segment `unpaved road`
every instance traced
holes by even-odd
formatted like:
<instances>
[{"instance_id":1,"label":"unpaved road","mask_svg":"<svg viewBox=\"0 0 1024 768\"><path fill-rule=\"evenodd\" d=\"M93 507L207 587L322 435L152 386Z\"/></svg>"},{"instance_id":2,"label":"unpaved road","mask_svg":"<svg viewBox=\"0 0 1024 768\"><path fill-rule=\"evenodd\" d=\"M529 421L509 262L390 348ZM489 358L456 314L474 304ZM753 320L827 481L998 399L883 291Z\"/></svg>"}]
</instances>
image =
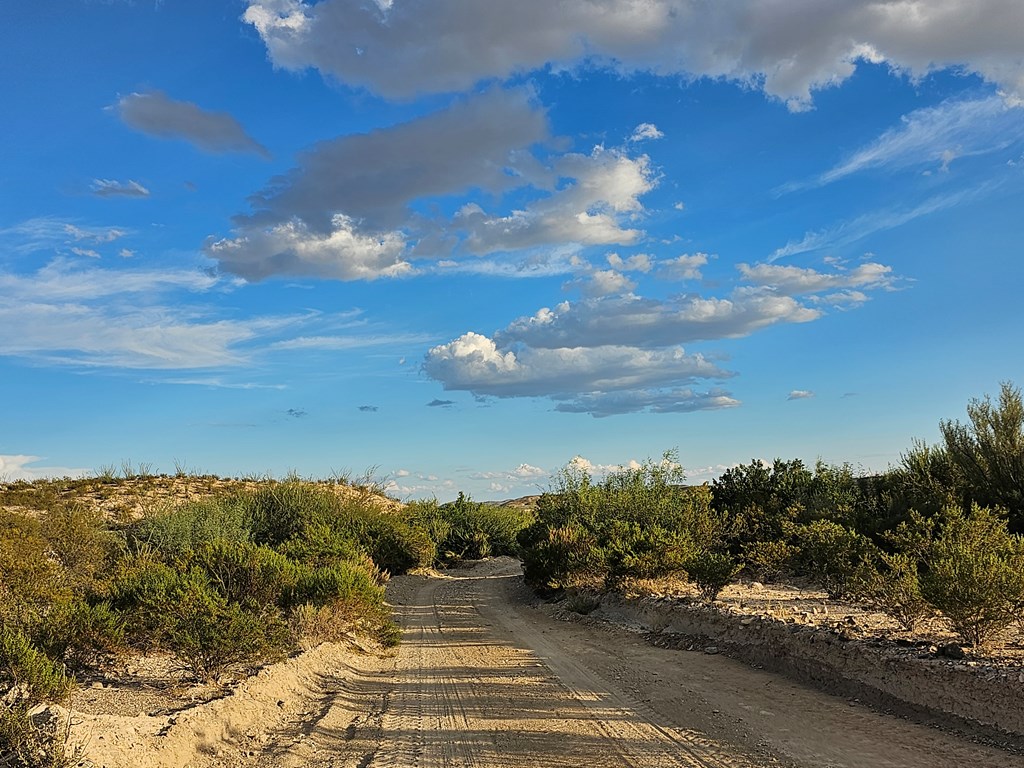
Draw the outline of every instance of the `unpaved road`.
<instances>
[{"instance_id":1,"label":"unpaved road","mask_svg":"<svg viewBox=\"0 0 1024 768\"><path fill-rule=\"evenodd\" d=\"M996 768L1024 764L1019 757L866 709L719 656L652 648L640 636L554 620L532 605L522 581L518 562L496 559L446 578L408 581L392 597L406 633L393 667L380 675L389 692L379 725L379 748L361 761L364 768L554 766L618 767L791 765L795 766L937 768Z\"/></svg>"},{"instance_id":2,"label":"unpaved road","mask_svg":"<svg viewBox=\"0 0 1024 768\"><path fill-rule=\"evenodd\" d=\"M77 731L91 758L82 765L111 767L354 768L622 768L791 766L833 768L1005 768L1024 765L1023 758L927 727L885 715L721 656L651 647L641 636L608 626L559 621L534 604L522 581L520 563L503 557L438 577L400 577L389 586L389 599L406 631L398 653L383 659L326 646L268 669L228 697L177 714L173 720L151 717L79 716Z\"/></svg>"}]
</instances>

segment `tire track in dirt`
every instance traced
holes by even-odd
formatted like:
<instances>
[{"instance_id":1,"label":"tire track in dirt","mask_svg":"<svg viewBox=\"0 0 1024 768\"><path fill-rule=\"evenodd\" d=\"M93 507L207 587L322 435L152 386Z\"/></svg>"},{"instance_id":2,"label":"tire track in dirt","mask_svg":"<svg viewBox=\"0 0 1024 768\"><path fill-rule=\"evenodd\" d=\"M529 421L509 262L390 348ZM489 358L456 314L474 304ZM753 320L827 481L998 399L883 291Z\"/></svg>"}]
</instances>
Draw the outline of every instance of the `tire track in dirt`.
<instances>
[{"instance_id":1,"label":"tire track in dirt","mask_svg":"<svg viewBox=\"0 0 1024 768\"><path fill-rule=\"evenodd\" d=\"M743 753L694 734L668 728L654 722L641 705L616 692L529 629L516 612L507 610L505 582L518 574L518 563L504 560L481 564L463 575L426 581L397 612L406 631L395 667L389 709L382 721L382 743L367 768L498 768L518 763L557 768L600 766L631 768L739 768L764 764Z\"/></svg>"}]
</instances>

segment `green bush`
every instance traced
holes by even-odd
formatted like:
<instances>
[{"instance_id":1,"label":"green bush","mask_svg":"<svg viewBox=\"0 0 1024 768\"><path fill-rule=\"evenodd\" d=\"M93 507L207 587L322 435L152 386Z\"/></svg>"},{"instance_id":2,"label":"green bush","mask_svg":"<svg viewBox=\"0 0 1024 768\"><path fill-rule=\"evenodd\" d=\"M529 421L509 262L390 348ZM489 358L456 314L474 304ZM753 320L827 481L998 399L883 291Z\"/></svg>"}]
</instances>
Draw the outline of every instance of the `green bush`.
<instances>
[{"instance_id":1,"label":"green bush","mask_svg":"<svg viewBox=\"0 0 1024 768\"><path fill-rule=\"evenodd\" d=\"M854 595L865 599L878 609L895 619L905 631L913 631L921 620L934 611L922 594L920 585L917 558L907 553L882 553L879 557L879 568L866 568L853 588Z\"/></svg>"},{"instance_id":2,"label":"green bush","mask_svg":"<svg viewBox=\"0 0 1024 768\"><path fill-rule=\"evenodd\" d=\"M168 557L177 557L210 543L219 541L241 543L251 539L251 512L245 495L233 494L189 502L180 506L166 508L145 517L136 524L132 532L136 540L150 545Z\"/></svg>"},{"instance_id":3,"label":"green bush","mask_svg":"<svg viewBox=\"0 0 1024 768\"><path fill-rule=\"evenodd\" d=\"M125 617L113 609L109 602L104 601L92 605L84 601L77 600L69 603L63 603L53 606L36 633L38 645L52 658L64 660L77 667L94 667L122 655L127 649Z\"/></svg>"},{"instance_id":4,"label":"green bush","mask_svg":"<svg viewBox=\"0 0 1024 768\"><path fill-rule=\"evenodd\" d=\"M803 572L815 578L832 597L848 596L854 588L854 580L863 567L875 556L876 548L866 537L837 523L826 520L817 520L809 524L796 527L795 537L800 547L799 563Z\"/></svg>"},{"instance_id":5,"label":"green bush","mask_svg":"<svg viewBox=\"0 0 1024 768\"><path fill-rule=\"evenodd\" d=\"M595 536L581 526L572 524L548 529L543 523L539 522L523 531L520 538L524 548L524 571L526 582L536 589L543 591L564 589L593 576L603 575L604 565L602 554L597 548Z\"/></svg>"},{"instance_id":6,"label":"green bush","mask_svg":"<svg viewBox=\"0 0 1024 768\"><path fill-rule=\"evenodd\" d=\"M74 688L74 682L64 669L35 647L24 633L7 627L0 626L0 683L8 694L0 699L27 702L32 706L44 702L62 702Z\"/></svg>"},{"instance_id":7,"label":"green bush","mask_svg":"<svg viewBox=\"0 0 1024 768\"><path fill-rule=\"evenodd\" d=\"M742 563L737 562L733 556L726 552L702 552L687 562L687 572L690 578L696 583L702 598L708 602L713 602L724 587L730 584L743 567Z\"/></svg>"},{"instance_id":8,"label":"green bush","mask_svg":"<svg viewBox=\"0 0 1024 768\"><path fill-rule=\"evenodd\" d=\"M211 584L226 600L257 610L270 606L281 606L293 590L298 577L298 568L289 558L267 547L247 542L229 542L221 540L204 546L181 560L182 568L198 567L207 575Z\"/></svg>"},{"instance_id":9,"label":"green bush","mask_svg":"<svg viewBox=\"0 0 1024 768\"><path fill-rule=\"evenodd\" d=\"M968 515L956 507L947 507L939 522L940 529L926 556L926 569L920 576L921 593L930 604L942 612L965 641L976 646L986 646L999 633L1019 619L1024 603L1024 541L1020 536L1008 533L1007 522L991 510L974 505Z\"/></svg>"},{"instance_id":10,"label":"green bush","mask_svg":"<svg viewBox=\"0 0 1024 768\"><path fill-rule=\"evenodd\" d=\"M205 573L194 568L180 578L168 595L173 610L163 617L161 632L162 645L199 679L211 680L233 665L244 663L252 664L280 657L291 644L287 625L279 611L271 609L256 613L228 600L214 589Z\"/></svg>"}]
</instances>

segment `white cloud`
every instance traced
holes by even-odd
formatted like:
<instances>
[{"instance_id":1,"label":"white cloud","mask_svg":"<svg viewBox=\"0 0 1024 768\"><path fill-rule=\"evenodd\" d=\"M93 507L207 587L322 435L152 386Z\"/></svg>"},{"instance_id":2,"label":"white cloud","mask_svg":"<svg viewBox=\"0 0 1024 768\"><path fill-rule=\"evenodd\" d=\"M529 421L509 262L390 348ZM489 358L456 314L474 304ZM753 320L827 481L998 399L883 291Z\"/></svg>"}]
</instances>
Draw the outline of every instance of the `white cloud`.
<instances>
[{"instance_id":1,"label":"white cloud","mask_svg":"<svg viewBox=\"0 0 1024 768\"><path fill-rule=\"evenodd\" d=\"M628 141L637 142L647 140L655 140L664 138L664 133L657 128L653 123L640 123L634 130Z\"/></svg>"},{"instance_id":2,"label":"white cloud","mask_svg":"<svg viewBox=\"0 0 1024 768\"><path fill-rule=\"evenodd\" d=\"M396 231L373 234L358 231L353 221L343 214L333 216L331 229L325 233L313 230L304 222L298 219L266 227L252 224L239 227L234 238L224 239L208 243L205 249L207 255L218 261L222 269L252 282L276 275L306 276L351 281L403 276L413 273L413 266L404 259L406 244L403 234Z\"/></svg>"},{"instance_id":3,"label":"white cloud","mask_svg":"<svg viewBox=\"0 0 1024 768\"><path fill-rule=\"evenodd\" d=\"M895 279L891 267L874 262L867 262L847 271L843 270L830 273L819 272L813 269L760 263L753 266L738 263L737 267L745 280L755 285L769 287L780 294L790 296L851 288L869 289L892 288ZM861 302L867 297L861 292Z\"/></svg>"},{"instance_id":4,"label":"white cloud","mask_svg":"<svg viewBox=\"0 0 1024 768\"><path fill-rule=\"evenodd\" d=\"M654 262L650 255L645 253L639 253L624 259L617 253L611 253L606 256L607 263L613 268L619 271L626 272L634 272L647 273L651 271L654 265Z\"/></svg>"},{"instance_id":5,"label":"white cloud","mask_svg":"<svg viewBox=\"0 0 1024 768\"><path fill-rule=\"evenodd\" d=\"M952 68L979 74L1005 91L1010 101L1024 96L1024 6L1017 0L947 0L925 3L915 0L830 0L826 2L710 3L699 0L561 0L476 1L440 0L427 4L400 0L372 3L355 0L324 0L315 4L298 0L250 0L244 19L255 26L276 66L296 70L312 67L347 84L367 88L388 97L408 98L420 93L463 91L479 81L554 66L614 65L621 71L732 79L788 102L791 109L808 108L814 90L836 86L852 76L861 61L883 63L916 79L938 69Z\"/></svg>"},{"instance_id":6,"label":"white cloud","mask_svg":"<svg viewBox=\"0 0 1024 768\"><path fill-rule=\"evenodd\" d=\"M587 274L567 283L563 287L567 289L578 288L584 297L601 297L615 295L628 294L638 285L620 272L613 270L593 270Z\"/></svg>"},{"instance_id":7,"label":"white cloud","mask_svg":"<svg viewBox=\"0 0 1024 768\"><path fill-rule=\"evenodd\" d=\"M555 394L620 390L704 378L725 378L732 375L699 355L687 355L682 349L650 350L611 345L568 348L499 348L493 339L470 331L452 342L434 347L428 352L424 366L427 373L444 384L447 390L463 390L501 397L550 395Z\"/></svg>"},{"instance_id":8,"label":"white cloud","mask_svg":"<svg viewBox=\"0 0 1024 768\"><path fill-rule=\"evenodd\" d=\"M610 345L659 347L704 340L741 337L774 324L808 322L821 316L822 311L804 306L790 297L762 293L738 292L731 298L684 296L661 300L630 296L589 299L573 303L565 302L554 307L542 309L532 316L516 319L496 337L503 343L518 342L532 346L548 348Z\"/></svg>"},{"instance_id":9,"label":"white cloud","mask_svg":"<svg viewBox=\"0 0 1024 768\"><path fill-rule=\"evenodd\" d=\"M707 265L709 257L704 253L696 253L694 254L684 254L675 258L661 261L659 265L658 276L664 279L679 281L696 280L701 279L702 275L701 268Z\"/></svg>"},{"instance_id":10,"label":"white cloud","mask_svg":"<svg viewBox=\"0 0 1024 768\"><path fill-rule=\"evenodd\" d=\"M268 150L249 136L239 122L228 113L208 111L191 102L174 100L158 90L145 93L134 93L120 98L116 106L120 118L127 125L145 134L159 138L184 140L206 151L216 153L238 152L258 154L269 158Z\"/></svg>"},{"instance_id":11,"label":"white cloud","mask_svg":"<svg viewBox=\"0 0 1024 768\"><path fill-rule=\"evenodd\" d=\"M36 217L5 228L0 228L0 236L5 242L7 249L17 253L28 253L65 246L74 243L109 243L127 235L127 230L117 227L105 227L85 225L78 222L52 217Z\"/></svg>"},{"instance_id":12,"label":"white cloud","mask_svg":"<svg viewBox=\"0 0 1024 768\"><path fill-rule=\"evenodd\" d=\"M952 161L958 158L988 153L1024 141L1024 121L1019 110L1008 105L1003 98L993 96L972 100L950 100L936 106L916 110L901 118L900 125L884 132L875 141L859 149L833 168L811 181L785 185L778 191L785 192L832 183L866 170L877 169L889 171L929 165L947 172Z\"/></svg>"},{"instance_id":13,"label":"white cloud","mask_svg":"<svg viewBox=\"0 0 1024 768\"><path fill-rule=\"evenodd\" d=\"M994 183L985 183L976 187L949 194L933 196L912 208L897 209L885 208L865 214L827 229L806 233L800 240L792 240L772 253L765 261L774 262L782 258L823 249L848 246L871 235L899 227L916 219L984 197L994 187Z\"/></svg>"},{"instance_id":14,"label":"white cloud","mask_svg":"<svg viewBox=\"0 0 1024 768\"><path fill-rule=\"evenodd\" d=\"M664 390L636 390L607 393L583 393L556 405L555 411L574 413L588 413L597 418L642 411L654 413L685 413L706 410L716 410L739 406L740 402L720 388L702 392L687 388Z\"/></svg>"},{"instance_id":15,"label":"white cloud","mask_svg":"<svg viewBox=\"0 0 1024 768\"><path fill-rule=\"evenodd\" d=\"M97 250L78 247L71 247L71 252L76 255L89 258L97 259L101 259L101 255Z\"/></svg>"},{"instance_id":16,"label":"white cloud","mask_svg":"<svg viewBox=\"0 0 1024 768\"><path fill-rule=\"evenodd\" d=\"M197 270L104 269L59 259L32 273L22 274L0 271L0 356L20 357L50 364L159 370L227 368L249 365L257 354L272 348L273 342L297 330L301 337L337 327L337 317L308 313L303 315L255 316L242 320L218 318L207 308L198 308L182 300L181 293L200 294L229 287L224 280Z\"/></svg>"},{"instance_id":17,"label":"white cloud","mask_svg":"<svg viewBox=\"0 0 1024 768\"><path fill-rule=\"evenodd\" d=\"M0 455L0 482L6 482L20 480L32 481L45 478L78 477L88 475L91 470L84 468L74 468L51 466L30 466L46 460L42 457L27 455Z\"/></svg>"},{"instance_id":18,"label":"white cloud","mask_svg":"<svg viewBox=\"0 0 1024 768\"><path fill-rule=\"evenodd\" d=\"M596 147L590 155L568 154L558 159L554 167L557 176L573 180L551 194L507 215L489 215L477 204L467 204L456 219L455 224L468 232L466 247L471 253L482 254L556 244L574 243L582 245L627 244L635 242L642 234L639 230L625 226L626 219L644 211L639 198L655 186L656 179L647 156L632 158L620 151Z\"/></svg>"},{"instance_id":19,"label":"white cloud","mask_svg":"<svg viewBox=\"0 0 1024 768\"><path fill-rule=\"evenodd\" d=\"M691 410L735 404L725 393L697 394L677 386L701 379L723 379L732 375L699 355L687 355L682 348L651 350L620 346L606 346L546 349L517 345L512 348L499 348L493 339L472 332L428 351L424 364L425 372L449 390L465 390L475 394L502 397L547 397L557 402L556 411L585 412L600 416L649 409L654 411Z\"/></svg>"},{"instance_id":20,"label":"white cloud","mask_svg":"<svg viewBox=\"0 0 1024 768\"><path fill-rule=\"evenodd\" d=\"M808 390L792 390L787 397L787 400L793 400L810 399L815 397L815 393Z\"/></svg>"},{"instance_id":21,"label":"white cloud","mask_svg":"<svg viewBox=\"0 0 1024 768\"><path fill-rule=\"evenodd\" d=\"M102 179L94 179L91 186L91 190L94 195L101 197L133 197L138 198L150 196L150 191L137 181L131 180L124 182L116 180Z\"/></svg>"}]
</instances>

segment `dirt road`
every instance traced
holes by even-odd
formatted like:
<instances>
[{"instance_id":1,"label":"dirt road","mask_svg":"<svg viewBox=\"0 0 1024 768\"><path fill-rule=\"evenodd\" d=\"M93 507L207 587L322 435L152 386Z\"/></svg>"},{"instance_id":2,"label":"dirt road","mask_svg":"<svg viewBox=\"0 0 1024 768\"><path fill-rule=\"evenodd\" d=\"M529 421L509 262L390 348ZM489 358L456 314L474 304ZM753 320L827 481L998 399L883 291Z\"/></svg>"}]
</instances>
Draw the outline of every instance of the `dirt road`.
<instances>
[{"instance_id":1,"label":"dirt road","mask_svg":"<svg viewBox=\"0 0 1024 768\"><path fill-rule=\"evenodd\" d=\"M387 702L380 721L380 747L362 763L365 768L549 766L738 766L769 765L927 768L1024 765L1017 756L959 740L940 731L902 721L804 687L720 656L657 649L630 633L556 621L531 604L517 562L498 559L446 578L406 582L392 597L405 629L404 642L391 670Z\"/></svg>"},{"instance_id":2,"label":"dirt road","mask_svg":"<svg viewBox=\"0 0 1024 768\"><path fill-rule=\"evenodd\" d=\"M536 605L523 584L519 562L500 558L437 577L400 577L389 586L389 598L405 630L403 643L393 656L358 655L340 646L324 646L263 671L227 697L165 717L74 714L76 736L92 766L121 767L354 768L621 768L790 766L832 768L1003 768L1024 765L1023 758L868 709L721 656L651 647L642 636L609 626L559 621Z\"/></svg>"}]
</instances>

